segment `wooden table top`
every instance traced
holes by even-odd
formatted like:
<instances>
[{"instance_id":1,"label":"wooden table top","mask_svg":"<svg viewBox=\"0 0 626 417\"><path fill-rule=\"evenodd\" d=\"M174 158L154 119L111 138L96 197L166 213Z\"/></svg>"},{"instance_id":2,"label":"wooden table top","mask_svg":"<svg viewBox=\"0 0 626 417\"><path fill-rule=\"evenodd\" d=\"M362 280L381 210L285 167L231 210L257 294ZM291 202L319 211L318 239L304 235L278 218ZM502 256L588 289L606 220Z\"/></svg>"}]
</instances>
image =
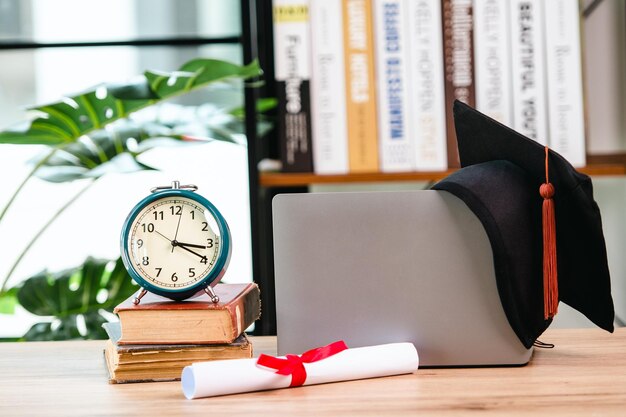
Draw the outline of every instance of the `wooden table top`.
<instances>
[{"instance_id":1,"label":"wooden table top","mask_svg":"<svg viewBox=\"0 0 626 417\"><path fill-rule=\"evenodd\" d=\"M540 337L542 341L556 344L555 349L536 349L530 364L523 367L432 369L419 369L415 374L193 400L185 400L179 382L108 385L102 352L105 341L8 343L0 344L0 416L169 416L341 416L464 415L468 414L569 416L574 415L626 415L626 328L620 328L612 335L597 329L549 330ZM256 353L275 353L275 337L251 337Z\"/></svg>"}]
</instances>

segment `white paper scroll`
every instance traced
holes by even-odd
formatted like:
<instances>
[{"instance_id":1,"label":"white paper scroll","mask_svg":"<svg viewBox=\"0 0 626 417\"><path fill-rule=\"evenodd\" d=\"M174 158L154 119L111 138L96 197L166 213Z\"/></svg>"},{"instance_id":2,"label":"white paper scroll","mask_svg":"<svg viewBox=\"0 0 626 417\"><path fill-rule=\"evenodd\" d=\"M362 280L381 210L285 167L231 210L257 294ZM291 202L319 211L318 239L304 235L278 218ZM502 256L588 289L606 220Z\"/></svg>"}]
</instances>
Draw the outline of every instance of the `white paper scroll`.
<instances>
[{"instance_id":1,"label":"white paper scroll","mask_svg":"<svg viewBox=\"0 0 626 417\"><path fill-rule=\"evenodd\" d=\"M320 361L304 364L307 375L304 385L309 385L411 373L417 370L419 363L418 353L412 343L396 343L383 345L348 349ZM290 387L292 375L278 375L274 370L257 366L257 358L204 362L196 363L183 369L181 380L184 395L189 399Z\"/></svg>"}]
</instances>

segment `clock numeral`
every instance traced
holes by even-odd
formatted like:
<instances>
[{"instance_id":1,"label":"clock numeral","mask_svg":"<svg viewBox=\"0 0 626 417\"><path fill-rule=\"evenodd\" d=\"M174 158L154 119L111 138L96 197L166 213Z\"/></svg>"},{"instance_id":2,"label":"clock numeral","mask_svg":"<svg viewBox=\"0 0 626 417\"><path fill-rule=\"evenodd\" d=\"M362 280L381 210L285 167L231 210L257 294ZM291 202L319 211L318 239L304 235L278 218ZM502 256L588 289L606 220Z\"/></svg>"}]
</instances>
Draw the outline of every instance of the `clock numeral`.
<instances>
[{"instance_id":1,"label":"clock numeral","mask_svg":"<svg viewBox=\"0 0 626 417\"><path fill-rule=\"evenodd\" d=\"M142 247L144 242L143 241L142 239L138 239L136 243L137 243L137 248L141 248Z\"/></svg>"},{"instance_id":2,"label":"clock numeral","mask_svg":"<svg viewBox=\"0 0 626 417\"><path fill-rule=\"evenodd\" d=\"M156 276L156 277L160 277L159 276L162 270L162 268L158 267L156 267L155 270L157 271Z\"/></svg>"},{"instance_id":3,"label":"clock numeral","mask_svg":"<svg viewBox=\"0 0 626 417\"><path fill-rule=\"evenodd\" d=\"M155 222L157 220L163 220L164 218L164 212L162 211L156 211L154 212L153 213Z\"/></svg>"},{"instance_id":4,"label":"clock numeral","mask_svg":"<svg viewBox=\"0 0 626 417\"><path fill-rule=\"evenodd\" d=\"M144 234L147 230L147 232L153 232L155 228L153 223L150 223L146 225L145 223L142 223L142 226L141 224Z\"/></svg>"},{"instance_id":5,"label":"clock numeral","mask_svg":"<svg viewBox=\"0 0 626 417\"><path fill-rule=\"evenodd\" d=\"M192 278L190 277L195 277L196 273L195 275L195 268L189 268L189 277Z\"/></svg>"},{"instance_id":6,"label":"clock numeral","mask_svg":"<svg viewBox=\"0 0 626 417\"><path fill-rule=\"evenodd\" d=\"M182 215L182 206L171 206L170 209L172 215Z\"/></svg>"},{"instance_id":7,"label":"clock numeral","mask_svg":"<svg viewBox=\"0 0 626 417\"><path fill-rule=\"evenodd\" d=\"M208 262L208 260L206 256L203 256L200 261L203 264L207 264Z\"/></svg>"},{"instance_id":8,"label":"clock numeral","mask_svg":"<svg viewBox=\"0 0 626 417\"><path fill-rule=\"evenodd\" d=\"M190 212L192 220L196 219L195 218L195 211L193 210Z\"/></svg>"},{"instance_id":9,"label":"clock numeral","mask_svg":"<svg viewBox=\"0 0 626 417\"><path fill-rule=\"evenodd\" d=\"M202 230L203 231L208 231L208 223L206 222L202 222L203 227Z\"/></svg>"},{"instance_id":10,"label":"clock numeral","mask_svg":"<svg viewBox=\"0 0 626 417\"><path fill-rule=\"evenodd\" d=\"M176 273L173 273L171 277L171 280L174 282L178 281L178 277L177 277Z\"/></svg>"},{"instance_id":11,"label":"clock numeral","mask_svg":"<svg viewBox=\"0 0 626 417\"><path fill-rule=\"evenodd\" d=\"M213 240L214 239L210 238L208 239L207 240L207 248L212 248L213 246Z\"/></svg>"},{"instance_id":12,"label":"clock numeral","mask_svg":"<svg viewBox=\"0 0 626 417\"><path fill-rule=\"evenodd\" d=\"M148 256L144 256L142 259L142 264L145 266L149 265L149 258Z\"/></svg>"}]
</instances>

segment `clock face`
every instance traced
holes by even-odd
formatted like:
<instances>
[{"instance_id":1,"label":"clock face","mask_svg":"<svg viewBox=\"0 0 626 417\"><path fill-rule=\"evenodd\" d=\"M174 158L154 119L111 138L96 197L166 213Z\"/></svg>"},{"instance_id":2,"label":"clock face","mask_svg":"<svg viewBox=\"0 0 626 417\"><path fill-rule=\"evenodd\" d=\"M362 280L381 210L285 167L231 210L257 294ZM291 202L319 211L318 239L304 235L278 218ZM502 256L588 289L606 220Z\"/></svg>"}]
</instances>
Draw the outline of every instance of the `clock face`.
<instances>
[{"instance_id":1,"label":"clock face","mask_svg":"<svg viewBox=\"0 0 626 417\"><path fill-rule=\"evenodd\" d=\"M180 196L168 196L152 201L138 212L130 224L128 236L125 243L129 261L137 274L144 280L155 287L171 291L182 291L198 284L215 269L221 249L221 238L218 224L211 211L204 205L193 199Z\"/></svg>"}]
</instances>

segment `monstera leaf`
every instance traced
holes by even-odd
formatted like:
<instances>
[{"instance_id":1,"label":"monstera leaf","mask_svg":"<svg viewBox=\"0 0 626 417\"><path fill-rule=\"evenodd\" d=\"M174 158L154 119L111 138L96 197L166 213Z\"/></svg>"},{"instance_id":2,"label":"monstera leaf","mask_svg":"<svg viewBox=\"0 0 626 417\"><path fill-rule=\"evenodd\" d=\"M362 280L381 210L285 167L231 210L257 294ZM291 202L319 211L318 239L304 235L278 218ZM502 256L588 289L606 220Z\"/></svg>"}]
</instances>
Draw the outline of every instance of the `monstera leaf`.
<instances>
[{"instance_id":1,"label":"monstera leaf","mask_svg":"<svg viewBox=\"0 0 626 417\"><path fill-rule=\"evenodd\" d=\"M0 133L0 143L58 145L77 141L80 137L120 119L125 118L136 111L170 97L186 93L215 82L239 79L247 79L261 74L257 60L246 66L210 59L195 59L183 65L179 70L170 73L146 71L140 80L124 84L103 84L80 94L66 97L56 102L31 108L42 115L31 121L20 123Z\"/></svg>"},{"instance_id":2,"label":"monstera leaf","mask_svg":"<svg viewBox=\"0 0 626 417\"><path fill-rule=\"evenodd\" d=\"M133 293L137 288L129 276L121 260L111 261L88 258L80 267L55 273L44 271L26 280L18 290L17 297L20 304L31 313L41 316L52 317L52 319L33 325L23 337L23 340L54 340L107 338L101 325L108 320L101 314L103 310L110 310Z\"/></svg>"},{"instance_id":3,"label":"monstera leaf","mask_svg":"<svg viewBox=\"0 0 626 417\"><path fill-rule=\"evenodd\" d=\"M96 179L108 173L129 173L137 171L156 169L137 159L141 154L155 147L190 145L215 141L221 141L238 144L246 144L243 120L231 114L231 108L207 104L199 106L185 106L163 103L151 109L147 109L137 116L115 122L104 129L98 130L82 137L76 141L56 150L53 156L44 155L30 162L36 164L43 158L47 158L40 166L35 175L40 178L50 182L63 182L89 178ZM259 129L263 128L262 122L258 122Z\"/></svg>"},{"instance_id":4,"label":"monstera leaf","mask_svg":"<svg viewBox=\"0 0 626 417\"><path fill-rule=\"evenodd\" d=\"M185 142L183 136L173 134L170 128L156 124L144 124L140 125L128 120L122 120L104 129L96 131L58 150L51 157L43 156L47 159L36 172L36 176L50 182L64 182L87 178L96 179L108 173L129 173L137 171L156 169L139 161L137 157L146 151L154 147L163 145L165 141L181 144Z\"/></svg>"}]
</instances>

